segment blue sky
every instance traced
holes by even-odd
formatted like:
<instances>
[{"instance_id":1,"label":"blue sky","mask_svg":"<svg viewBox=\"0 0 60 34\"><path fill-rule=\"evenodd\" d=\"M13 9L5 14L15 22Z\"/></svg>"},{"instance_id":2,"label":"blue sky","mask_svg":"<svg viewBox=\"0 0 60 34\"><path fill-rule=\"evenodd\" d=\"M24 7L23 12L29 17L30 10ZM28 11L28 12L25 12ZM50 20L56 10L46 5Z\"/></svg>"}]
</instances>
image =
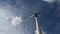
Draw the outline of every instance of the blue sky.
<instances>
[{"instance_id":1,"label":"blue sky","mask_svg":"<svg viewBox=\"0 0 60 34\"><path fill-rule=\"evenodd\" d=\"M37 12L41 11L39 10L44 11L44 12L37 17L40 19L38 19L41 26L42 32L44 34L60 34L60 20L59 22L60 18L60 14L59 10L60 12L59 6L59 2L56 3L55 0L0 0L0 33L3 34L35 34L35 28L36 30L35 25L35 19L34 18L30 18L31 15L36 13ZM58 1L59 1L60 0L58 0Z\"/></svg>"}]
</instances>

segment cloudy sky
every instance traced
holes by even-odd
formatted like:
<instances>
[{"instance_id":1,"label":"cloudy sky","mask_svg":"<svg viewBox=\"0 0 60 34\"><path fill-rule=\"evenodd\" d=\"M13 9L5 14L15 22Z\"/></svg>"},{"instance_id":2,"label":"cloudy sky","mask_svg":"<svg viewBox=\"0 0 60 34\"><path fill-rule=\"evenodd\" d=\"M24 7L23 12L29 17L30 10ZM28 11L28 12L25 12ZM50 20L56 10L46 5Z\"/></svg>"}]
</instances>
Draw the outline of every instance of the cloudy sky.
<instances>
[{"instance_id":1,"label":"cloudy sky","mask_svg":"<svg viewBox=\"0 0 60 34\"><path fill-rule=\"evenodd\" d=\"M35 23L35 19L30 17L31 15L37 13L35 12L44 11L44 12L38 16L39 20L38 18L41 28L42 32L42 34L60 34L60 20L59 22L60 18L60 11L59 13L60 9L59 6L60 8L59 2L56 2L60 0L55 1L57 0L0 0L0 34L35 34L35 29L36 31L35 25L36 27Z\"/></svg>"}]
</instances>

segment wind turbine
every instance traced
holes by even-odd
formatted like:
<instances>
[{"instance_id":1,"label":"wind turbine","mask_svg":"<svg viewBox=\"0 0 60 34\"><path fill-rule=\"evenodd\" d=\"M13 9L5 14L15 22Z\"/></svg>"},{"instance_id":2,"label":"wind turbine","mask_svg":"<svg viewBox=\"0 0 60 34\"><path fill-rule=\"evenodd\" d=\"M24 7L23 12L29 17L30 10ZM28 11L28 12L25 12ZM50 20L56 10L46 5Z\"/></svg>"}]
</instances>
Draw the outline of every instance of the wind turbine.
<instances>
[{"instance_id":1,"label":"wind turbine","mask_svg":"<svg viewBox=\"0 0 60 34\"><path fill-rule=\"evenodd\" d=\"M42 13L43 12L45 11L41 11L41 12L36 13L31 16L31 17L35 18L36 22L36 34L42 34L42 33L39 22L38 21L38 15ZM53 11L55 11L55 10L57 7L57 0L55 0L53 3L54 7Z\"/></svg>"},{"instance_id":2,"label":"wind turbine","mask_svg":"<svg viewBox=\"0 0 60 34\"><path fill-rule=\"evenodd\" d=\"M36 17L44 11L42 11L37 13L36 13L31 16L32 17L34 17L36 21L36 34L42 34L39 22L38 21L38 17Z\"/></svg>"}]
</instances>

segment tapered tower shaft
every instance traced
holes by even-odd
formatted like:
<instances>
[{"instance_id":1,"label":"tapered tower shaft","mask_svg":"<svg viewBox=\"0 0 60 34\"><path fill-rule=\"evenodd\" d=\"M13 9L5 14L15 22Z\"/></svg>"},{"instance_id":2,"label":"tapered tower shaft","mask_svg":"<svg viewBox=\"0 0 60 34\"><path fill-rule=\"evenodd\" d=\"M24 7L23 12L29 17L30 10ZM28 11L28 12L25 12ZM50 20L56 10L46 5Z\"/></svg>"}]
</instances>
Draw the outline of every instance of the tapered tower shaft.
<instances>
[{"instance_id":1,"label":"tapered tower shaft","mask_svg":"<svg viewBox=\"0 0 60 34\"><path fill-rule=\"evenodd\" d=\"M39 22L38 21L37 15L35 18L36 22L36 34L42 34Z\"/></svg>"}]
</instances>

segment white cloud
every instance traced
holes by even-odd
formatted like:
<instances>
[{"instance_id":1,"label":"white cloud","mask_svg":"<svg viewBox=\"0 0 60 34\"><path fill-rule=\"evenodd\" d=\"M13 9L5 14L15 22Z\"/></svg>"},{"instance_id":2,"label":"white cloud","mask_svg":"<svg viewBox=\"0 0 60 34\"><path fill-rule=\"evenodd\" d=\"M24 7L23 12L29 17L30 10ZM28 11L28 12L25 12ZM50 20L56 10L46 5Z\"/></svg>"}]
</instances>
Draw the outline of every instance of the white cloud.
<instances>
[{"instance_id":1,"label":"white cloud","mask_svg":"<svg viewBox=\"0 0 60 34\"><path fill-rule=\"evenodd\" d=\"M23 21L21 17L15 16L16 17L12 17L11 24L15 26L17 25L21 25L19 24L22 23L22 21Z\"/></svg>"},{"instance_id":2,"label":"white cloud","mask_svg":"<svg viewBox=\"0 0 60 34\"><path fill-rule=\"evenodd\" d=\"M54 2L56 0L44 0L42 1L50 2Z\"/></svg>"},{"instance_id":3,"label":"white cloud","mask_svg":"<svg viewBox=\"0 0 60 34\"><path fill-rule=\"evenodd\" d=\"M44 31L42 28L41 30L42 34L47 34L47 31ZM37 34L38 31L35 30L35 34Z\"/></svg>"},{"instance_id":4,"label":"white cloud","mask_svg":"<svg viewBox=\"0 0 60 34\"><path fill-rule=\"evenodd\" d=\"M60 0L57 0L57 2L60 2Z\"/></svg>"},{"instance_id":5,"label":"white cloud","mask_svg":"<svg viewBox=\"0 0 60 34\"><path fill-rule=\"evenodd\" d=\"M44 32L43 27L41 27L42 34L47 34L47 31L45 31Z\"/></svg>"}]
</instances>

